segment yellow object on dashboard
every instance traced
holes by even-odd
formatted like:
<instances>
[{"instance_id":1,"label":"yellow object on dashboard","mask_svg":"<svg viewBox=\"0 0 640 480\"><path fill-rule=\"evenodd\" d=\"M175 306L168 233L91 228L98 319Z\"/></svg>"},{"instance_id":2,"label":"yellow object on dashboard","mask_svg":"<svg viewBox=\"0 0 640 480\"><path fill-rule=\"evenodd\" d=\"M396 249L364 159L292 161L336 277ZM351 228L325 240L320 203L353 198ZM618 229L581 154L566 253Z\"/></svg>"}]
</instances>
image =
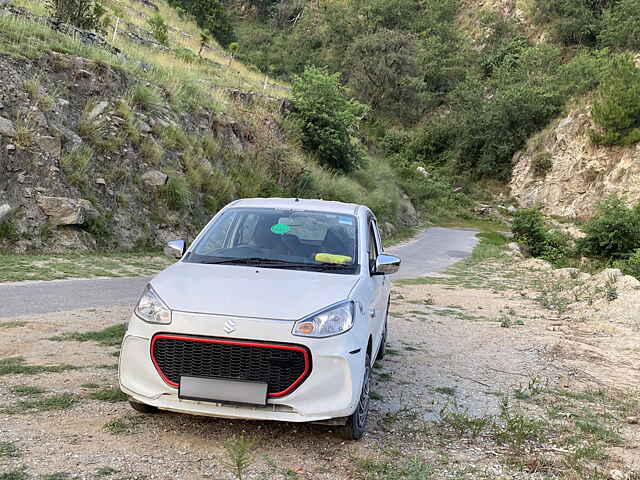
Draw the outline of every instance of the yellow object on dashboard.
<instances>
[{"instance_id":1,"label":"yellow object on dashboard","mask_svg":"<svg viewBox=\"0 0 640 480\"><path fill-rule=\"evenodd\" d=\"M353 260L352 257L340 255L325 253L319 253L315 255L315 261L322 263L341 264L345 264L349 263Z\"/></svg>"}]
</instances>

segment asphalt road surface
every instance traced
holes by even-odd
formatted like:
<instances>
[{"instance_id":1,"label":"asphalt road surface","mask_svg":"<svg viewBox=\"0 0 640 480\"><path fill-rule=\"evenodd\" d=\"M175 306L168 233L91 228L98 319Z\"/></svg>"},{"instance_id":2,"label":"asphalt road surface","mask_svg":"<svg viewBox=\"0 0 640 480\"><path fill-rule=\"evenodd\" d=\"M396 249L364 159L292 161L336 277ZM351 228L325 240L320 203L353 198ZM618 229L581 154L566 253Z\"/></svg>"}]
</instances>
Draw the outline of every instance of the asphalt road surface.
<instances>
[{"instance_id":1,"label":"asphalt road surface","mask_svg":"<svg viewBox=\"0 0 640 480\"><path fill-rule=\"evenodd\" d=\"M80 309L119 305L134 305L142 291L149 278L112 278L108 279L68 280L33 282L24 282L0 284L0 318L39 314ZM433 227L424 231L414 240L406 244L388 249L389 253L395 254L401 257L403 261L401 269L393 278L411 278L426 275L443 269L469 255L477 243L476 232L467 230Z\"/></svg>"}]
</instances>

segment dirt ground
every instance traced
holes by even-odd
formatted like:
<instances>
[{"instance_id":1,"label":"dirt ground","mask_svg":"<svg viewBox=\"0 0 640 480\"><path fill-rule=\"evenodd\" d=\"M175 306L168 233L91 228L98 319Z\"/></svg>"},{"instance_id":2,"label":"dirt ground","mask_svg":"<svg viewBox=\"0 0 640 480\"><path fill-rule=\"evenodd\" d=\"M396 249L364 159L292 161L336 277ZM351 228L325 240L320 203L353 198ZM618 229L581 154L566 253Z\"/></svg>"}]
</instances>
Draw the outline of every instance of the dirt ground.
<instances>
[{"instance_id":1,"label":"dirt ground","mask_svg":"<svg viewBox=\"0 0 640 480\"><path fill-rule=\"evenodd\" d=\"M183 479L411 479L625 479L640 478L640 410L636 398L640 361L640 330L636 321L638 286L626 278L580 278L573 272L551 272L545 264L508 258L481 262L463 262L440 277L395 283L390 317L390 347L387 358L375 365L370 425L363 441L345 442L324 426L222 420L167 413L144 417L119 398L91 399L95 392L117 385L117 347L90 341L50 340L64 333L96 331L125 322L129 309L86 310L0 320L0 473L0 479L44 478ZM13 364L38 367L68 365L45 372L10 370ZM241 471L231 465L242 459L243 446L250 455ZM618 285L615 296L610 292L612 282ZM55 403L62 395L68 402Z\"/></svg>"}]
</instances>

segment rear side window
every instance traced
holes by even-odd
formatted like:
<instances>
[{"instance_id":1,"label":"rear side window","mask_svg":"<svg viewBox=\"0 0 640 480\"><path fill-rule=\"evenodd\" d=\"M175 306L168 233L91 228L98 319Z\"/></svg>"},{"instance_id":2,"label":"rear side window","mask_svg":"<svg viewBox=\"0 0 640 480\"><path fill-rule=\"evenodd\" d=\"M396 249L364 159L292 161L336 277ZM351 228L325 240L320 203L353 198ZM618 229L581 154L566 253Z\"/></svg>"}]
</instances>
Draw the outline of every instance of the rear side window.
<instances>
[{"instance_id":1,"label":"rear side window","mask_svg":"<svg viewBox=\"0 0 640 480\"><path fill-rule=\"evenodd\" d=\"M377 239L374 224L372 220L369 223L368 247L369 263L369 269L372 273L376 265L376 261L379 255L379 251L377 243Z\"/></svg>"}]
</instances>

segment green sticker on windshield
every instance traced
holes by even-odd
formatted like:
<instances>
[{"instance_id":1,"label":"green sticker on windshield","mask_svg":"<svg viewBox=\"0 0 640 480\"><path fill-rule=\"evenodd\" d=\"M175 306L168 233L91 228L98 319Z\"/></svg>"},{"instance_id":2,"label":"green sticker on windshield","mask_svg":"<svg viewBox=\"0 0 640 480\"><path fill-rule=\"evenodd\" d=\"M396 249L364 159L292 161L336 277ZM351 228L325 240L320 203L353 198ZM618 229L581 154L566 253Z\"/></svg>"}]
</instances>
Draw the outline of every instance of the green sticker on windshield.
<instances>
[{"instance_id":1,"label":"green sticker on windshield","mask_svg":"<svg viewBox=\"0 0 640 480\"><path fill-rule=\"evenodd\" d=\"M283 224L276 224L271 227L271 229L272 233L280 235L283 235L288 233L290 229L289 225Z\"/></svg>"}]
</instances>

